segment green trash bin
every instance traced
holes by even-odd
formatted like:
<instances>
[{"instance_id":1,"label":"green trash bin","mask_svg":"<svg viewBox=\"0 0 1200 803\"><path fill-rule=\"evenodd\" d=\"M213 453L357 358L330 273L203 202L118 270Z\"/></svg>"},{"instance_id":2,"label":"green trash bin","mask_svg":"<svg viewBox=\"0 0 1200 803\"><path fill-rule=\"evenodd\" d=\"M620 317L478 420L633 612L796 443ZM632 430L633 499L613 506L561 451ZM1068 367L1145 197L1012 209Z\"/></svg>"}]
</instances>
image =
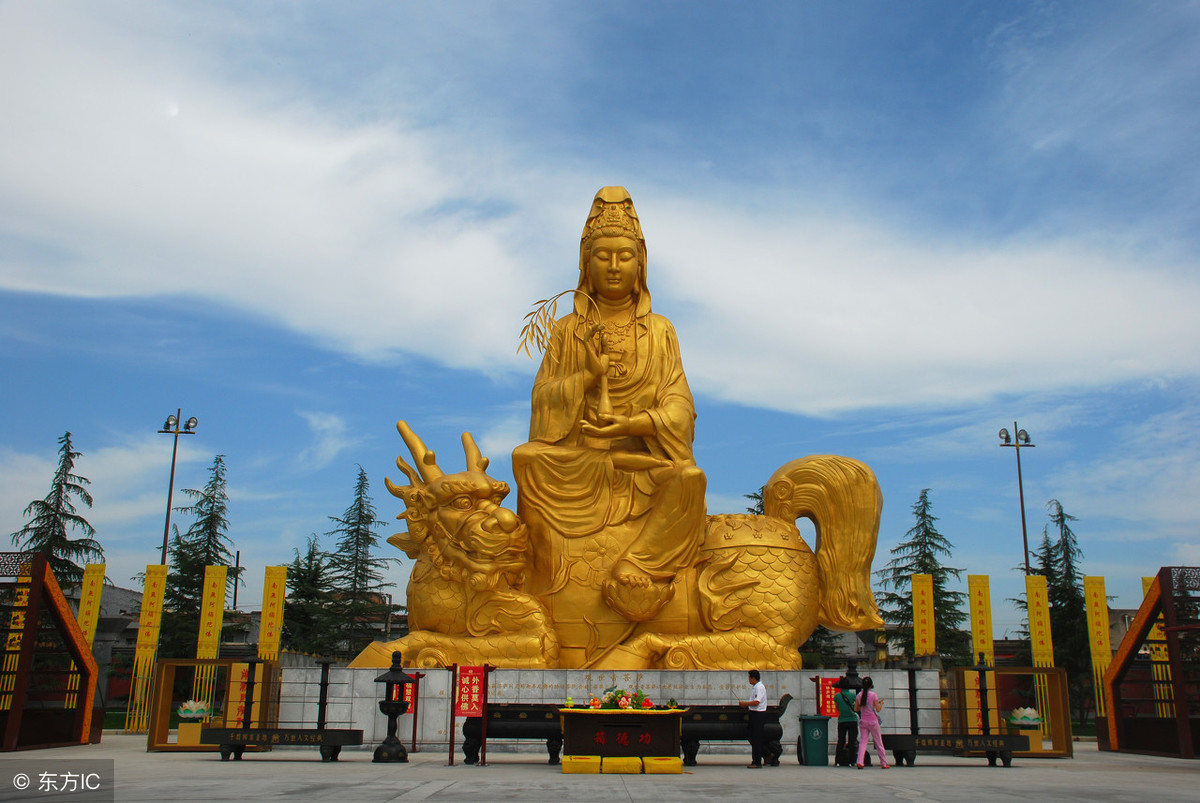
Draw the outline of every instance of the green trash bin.
<instances>
[{"instance_id":1,"label":"green trash bin","mask_svg":"<svg viewBox=\"0 0 1200 803\"><path fill-rule=\"evenodd\" d=\"M829 756L828 717L820 715L801 715L799 719L801 724L801 734L798 740L798 760L807 766L829 766Z\"/></svg>"}]
</instances>

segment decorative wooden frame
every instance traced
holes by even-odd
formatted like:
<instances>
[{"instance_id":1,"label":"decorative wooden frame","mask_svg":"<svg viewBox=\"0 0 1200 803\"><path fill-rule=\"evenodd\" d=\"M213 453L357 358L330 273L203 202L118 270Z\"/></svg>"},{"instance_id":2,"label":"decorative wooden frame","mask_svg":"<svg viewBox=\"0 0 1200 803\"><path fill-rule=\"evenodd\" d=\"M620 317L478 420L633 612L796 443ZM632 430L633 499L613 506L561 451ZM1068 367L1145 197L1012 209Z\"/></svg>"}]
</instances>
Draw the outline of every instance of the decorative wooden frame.
<instances>
[{"instance_id":1,"label":"decorative wooden frame","mask_svg":"<svg viewBox=\"0 0 1200 803\"><path fill-rule=\"evenodd\" d=\"M98 669L89 645L43 553L0 553L0 577L16 578L0 624L5 633L0 671L0 750L7 751L85 744L90 740ZM73 665L62 674L67 678L78 676L71 708L72 692L66 679L62 685L63 709L27 708L35 660L39 650L38 635L44 613L48 614ZM52 733L67 731L68 739L40 740L43 734ZM54 716L57 711L57 728L39 720Z\"/></svg>"}]
</instances>

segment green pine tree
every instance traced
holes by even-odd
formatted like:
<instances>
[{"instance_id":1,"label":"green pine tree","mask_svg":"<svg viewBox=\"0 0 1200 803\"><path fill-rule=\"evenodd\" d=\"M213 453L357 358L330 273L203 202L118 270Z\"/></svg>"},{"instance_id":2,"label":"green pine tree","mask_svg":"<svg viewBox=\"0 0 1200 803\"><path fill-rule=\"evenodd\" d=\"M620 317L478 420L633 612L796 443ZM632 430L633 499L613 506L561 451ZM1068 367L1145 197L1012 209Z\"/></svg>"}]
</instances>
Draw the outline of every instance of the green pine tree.
<instances>
[{"instance_id":1,"label":"green pine tree","mask_svg":"<svg viewBox=\"0 0 1200 803\"><path fill-rule=\"evenodd\" d=\"M963 629L969 616L962 608L967 600L967 593L948 589L949 581L960 579L961 569L944 566L940 560L951 555L952 543L936 529L937 516L932 515L928 489L923 489L912 509L917 523L906 533L903 541L890 551L894 558L877 573L882 587L892 589L878 594L881 614L885 621L898 627L896 640L911 656L914 648L911 574L930 574L933 580L935 637L938 651L947 665L971 664L971 639L969 631Z\"/></svg>"},{"instance_id":2,"label":"green pine tree","mask_svg":"<svg viewBox=\"0 0 1200 803\"><path fill-rule=\"evenodd\" d=\"M348 655L356 655L371 642L378 631L376 624L384 621L388 613L383 591L392 585L384 582L383 572L393 559L374 557L371 552L378 546L379 540L375 530L377 518L369 492L369 482L365 471L360 465L353 500L341 517L328 517L337 527L325 534L336 537L336 548L331 557L331 574L341 620L341 647Z\"/></svg>"},{"instance_id":3,"label":"green pine tree","mask_svg":"<svg viewBox=\"0 0 1200 803\"><path fill-rule=\"evenodd\" d=\"M336 652L339 639L330 555L320 549L318 538L314 533L308 540L306 550L302 555L297 549L293 560L288 566L287 583L289 593L284 610L282 633L283 646L289 650L321 656L333 656Z\"/></svg>"},{"instance_id":4,"label":"green pine tree","mask_svg":"<svg viewBox=\"0 0 1200 803\"><path fill-rule=\"evenodd\" d=\"M233 543L229 536L227 483L224 455L216 455L209 470L209 478L203 489L183 489L182 493L193 500L192 504L176 508L176 512L192 516L192 525L183 534L175 525L169 548L169 567L164 592L164 609L159 653L165 657L194 657L199 626L205 567L227 565L227 585L238 581L239 569L233 569Z\"/></svg>"},{"instance_id":5,"label":"green pine tree","mask_svg":"<svg viewBox=\"0 0 1200 803\"><path fill-rule=\"evenodd\" d=\"M1055 665L1066 670L1072 710L1077 721L1084 722L1094 700L1092 689L1092 670L1086 614L1086 599L1083 588L1083 577L1079 564L1083 557L1077 538L1069 524L1078 519L1066 513L1058 499L1052 499L1047 504L1050 520L1050 529L1057 532L1048 562L1038 556L1039 570L1045 562L1050 570L1047 579L1052 639L1054 643Z\"/></svg>"},{"instance_id":6,"label":"green pine tree","mask_svg":"<svg viewBox=\"0 0 1200 803\"><path fill-rule=\"evenodd\" d=\"M95 530L77 510L76 501L90 508L94 502L87 488L91 480L74 473L74 462L83 454L74 450L69 430L59 440L59 462L46 498L29 502L22 515L31 517L22 529L11 534L12 541L20 550L40 552L45 555L51 569L60 585L77 585L82 582L83 570L81 563L104 561L103 551L98 541L94 540ZM73 530L81 531L81 537L71 539L68 533Z\"/></svg>"},{"instance_id":7,"label":"green pine tree","mask_svg":"<svg viewBox=\"0 0 1200 803\"><path fill-rule=\"evenodd\" d=\"M804 662L805 667L809 668L817 666L830 667L835 665L841 656L841 643L839 634L819 624L805 643L800 646L799 651L806 656ZM811 663L814 657L818 663Z\"/></svg>"},{"instance_id":8,"label":"green pine tree","mask_svg":"<svg viewBox=\"0 0 1200 803\"><path fill-rule=\"evenodd\" d=\"M765 511L763 493L766 487L764 486L754 493L744 495L744 497L752 501L753 504L746 508L747 512L753 514L764 515Z\"/></svg>"}]
</instances>

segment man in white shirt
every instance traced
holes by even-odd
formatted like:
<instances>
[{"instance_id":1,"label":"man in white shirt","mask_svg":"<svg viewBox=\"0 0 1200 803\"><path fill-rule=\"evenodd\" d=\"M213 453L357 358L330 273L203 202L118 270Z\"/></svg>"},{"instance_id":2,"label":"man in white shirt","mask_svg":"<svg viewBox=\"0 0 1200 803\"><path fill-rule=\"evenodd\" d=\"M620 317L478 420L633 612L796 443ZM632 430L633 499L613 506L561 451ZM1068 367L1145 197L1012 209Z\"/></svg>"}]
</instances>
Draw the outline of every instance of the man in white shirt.
<instances>
[{"instance_id":1,"label":"man in white shirt","mask_svg":"<svg viewBox=\"0 0 1200 803\"><path fill-rule=\"evenodd\" d=\"M748 672L748 681L753 688L751 700L740 701L739 706L748 709L749 725L749 739L752 750L752 762L747 768L756 769L762 767L764 734L767 704L766 688L760 679L760 673L755 668Z\"/></svg>"}]
</instances>

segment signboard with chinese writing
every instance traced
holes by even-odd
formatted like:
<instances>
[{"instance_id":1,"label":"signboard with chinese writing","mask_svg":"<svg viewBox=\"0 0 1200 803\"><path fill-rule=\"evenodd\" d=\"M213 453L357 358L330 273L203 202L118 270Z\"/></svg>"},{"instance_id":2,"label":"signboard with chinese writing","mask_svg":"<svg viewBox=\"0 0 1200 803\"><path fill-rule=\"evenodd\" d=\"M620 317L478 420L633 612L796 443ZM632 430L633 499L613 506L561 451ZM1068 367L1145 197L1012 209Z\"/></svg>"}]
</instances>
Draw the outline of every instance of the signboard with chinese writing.
<instances>
[{"instance_id":1,"label":"signboard with chinese writing","mask_svg":"<svg viewBox=\"0 0 1200 803\"><path fill-rule=\"evenodd\" d=\"M3 670L0 674L0 711L7 711L11 708L17 670L20 658L22 638L26 622L26 610L30 598L32 578L30 574L32 568L28 562L23 562L18 569L17 585L13 590L13 601L7 624Z\"/></svg>"},{"instance_id":2,"label":"signboard with chinese writing","mask_svg":"<svg viewBox=\"0 0 1200 803\"><path fill-rule=\"evenodd\" d=\"M936 653L936 640L934 620L933 580L931 574L912 574L911 579L914 643L914 655L919 656L932 655Z\"/></svg>"},{"instance_id":3,"label":"signboard with chinese writing","mask_svg":"<svg viewBox=\"0 0 1200 803\"><path fill-rule=\"evenodd\" d=\"M154 661L158 643L167 569L167 565L149 565L145 573L137 642L135 652L134 672L130 700L126 718L126 730L132 732L145 732L147 728L147 718Z\"/></svg>"},{"instance_id":4,"label":"signboard with chinese writing","mask_svg":"<svg viewBox=\"0 0 1200 803\"><path fill-rule=\"evenodd\" d=\"M93 644L94 637L100 611L100 603L106 566L105 564L88 564L84 570L83 580L80 592L80 601L77 619L79 625L89 646Z\"/></svg>"},{"instance_id":5,"label":"signboard with chinese writing","mask_svg":"<svg viewBox=\"0 0 1200 803\"><path fill-rule=\"evenodd\" d=\"M1093 669L1097 716L1105 716L1106 708L1103 679L1106 670L1111 662L1112 654L1108 606L1103 577L1084 576L1084 585L1088 627Z\"/></svg>"},{"instance_id":6,"label":"signboard with chinese writing","mask_svg":"<svg viewBox=\"0 0 1200 803\"><path fill-rule=\"evenodd\" d=\"M483 666L463 666L458 668L458 685L455 702L455 716L472 717L481 717L483 713L483 689L486 676Z\"/></svg>"},{"instance_id":7,"label":"signboard with chinese writing","mask_svg":"<svg viewBox=\"0 0 1200 803\"><path fill-rule=\"evenodd\" d=\"M973 661L982 653L987 666L995 666L993 632L990 605L990 581L988 575L968 575L968 585L972 631Z\"/></svg>"},{"instance_id":8,"label":"signboard with chinese writing","mask_svg":"<svg viewBox=\"0 0 1200 803\"><path fill-rule=\"evenodd\" d=\"M983 699L980 674L977 670L963 670L963 676L965 699L967 732L973 734L983 734ZM997 691L993 673L989 672L988 677L992 682L988 684L987 692L988 726L990 733L997 733L999 729L999 714L997 706Z\"/></svg>"},{"instance_id":9,"label":"signboard with chinese writing","mask_svg":"<svg viewBox=\"0 0 1200 803\"><path fill-rule=\"evenodd\" d=\"M286 566L268 566L265 570L262 613L261 615L258 654L259 658L265 660L278 660L282 628L283 609L286 590L287 570Z\"/></svg>"},{"instance_id":10,"label":"signboard with chinese writing","mask_svg":"<svg viewBox=\"0 0 1200 803\"><path fill-rule=\"evenodd\" d=\"M839 682L840 678L828 678L822 677L820 680L820 693L818 709L818 713L823 716L832 717L838 716L837 707L834 698L838 691L835 685Z\"/></svg>"},{"instance_id":11,"label":"signboard with chinese writing","mask_svg":"<svg viewBox=\"0 0 1200 803\"><path fill-rule=\"evenodd\" d=\"M1049 613L1047 581L1044 576L1028 575L1026 579L1027 610L1033 663L1035 667L1054 667L1054 655Z\"/></svg>"},{"instance_id":12,"label":"signboard with chinese writing","mask_svg":"<svg viewBox=\"0 0 1200 803\"><path fill-rule=\"evenodd\" d=\"M231 666L227 696L227 722L233 727L243 727L247 713L245 704L249 683L249 665L245 663L236 663ZM263 701L269 682L267 665L256 667L254 685L252 709L250 713L251 727L263 725Z\"/></svg>"},{"instance_id":13,"label":"signboard with chinese writing","mask_svg":"<svg viewBox=\"0 0 1200 803\"><path fill-rule=\"evenodd\" d=\"M92 646L100 612L100 603L106 565L102 564L89 564L85 567L80 590L79 608L76 619L88 648ZM64 703L67 708L74 708L77 698L79 675L73 672L67 680L68 693Z\"/></svg>"},{"instance_id":14,"label":"signboard with chinese writing","mask_svg":"<svg viewBox=\"0 0 1200 803\"><path fill-rule=\"evenodd\" d=\"M196 658L205 659L217 657L222 629L227 570L226 566L205 566L200 621L197 641Z\"/></svg>"},{"instance_id":15,"label":"signboard with chinese writing","mask_svg":"<svg viewBox=\"0 0 1200 803\"><path fill-rule=\"evenodd\" d=\"M563 755L584 755L608 757L619 756L655 757L660 756L679 757L683 709L634 712L617 710L560 709L563 719Z\"/></svg>"}]
</instances>

